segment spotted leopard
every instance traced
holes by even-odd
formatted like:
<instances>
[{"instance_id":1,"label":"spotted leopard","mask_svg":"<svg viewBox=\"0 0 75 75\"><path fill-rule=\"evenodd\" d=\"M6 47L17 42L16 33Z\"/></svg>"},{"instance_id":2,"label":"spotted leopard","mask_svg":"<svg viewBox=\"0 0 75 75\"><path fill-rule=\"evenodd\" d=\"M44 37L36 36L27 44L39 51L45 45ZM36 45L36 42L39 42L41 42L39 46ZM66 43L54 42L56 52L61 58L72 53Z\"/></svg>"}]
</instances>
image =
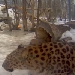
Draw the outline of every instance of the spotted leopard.
<instances>
[{"instance_id":1,"label":"spotted leopard","mask_svg":"<svg viewBox=\"0 0 75 75\"><path fill-rule=\"evenodd\" d=\"M68 43L62 42L46 42L48 43L43 43L40 45L35 45L29 46L25 48L23 47L19 47L11 53L6 57L5 61L4 61L2 66L3 66L5 70L12 72L16 69L24 69L33 70L37 71L37 74L41 74L42 75L42 73L44 73L43 75L51 75L49 74L53 75L51 74L56 75L71 75L71 74L73 75L75 70L75 51L73 47L74 46L69 45Z\"/></svg>"}]
</instances>

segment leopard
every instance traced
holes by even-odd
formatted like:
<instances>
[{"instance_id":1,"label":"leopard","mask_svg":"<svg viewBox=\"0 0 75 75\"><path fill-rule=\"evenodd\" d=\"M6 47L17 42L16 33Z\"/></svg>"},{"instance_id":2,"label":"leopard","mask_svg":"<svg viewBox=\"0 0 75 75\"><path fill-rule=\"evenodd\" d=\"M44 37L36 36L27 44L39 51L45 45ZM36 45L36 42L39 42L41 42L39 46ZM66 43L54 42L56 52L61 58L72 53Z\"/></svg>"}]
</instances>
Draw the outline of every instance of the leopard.
<instances>
[{"instance_id":1,"label":"leopard","mask_svg":"<svg viewBox=\"0 0 75 75\"><path fill-rule=\"evenodd\" d=\"M35 71L36 73L36 75L75 75L75 51L74 47L65 42L59 41L57 42L49 42L43 43L40 45L33 45L25 47L23 47L19 46L19 47L9 54L8 54L3 63L2 66L6 71L12 72L17 69L26 70Z\"/></svg>"}]
</instances>

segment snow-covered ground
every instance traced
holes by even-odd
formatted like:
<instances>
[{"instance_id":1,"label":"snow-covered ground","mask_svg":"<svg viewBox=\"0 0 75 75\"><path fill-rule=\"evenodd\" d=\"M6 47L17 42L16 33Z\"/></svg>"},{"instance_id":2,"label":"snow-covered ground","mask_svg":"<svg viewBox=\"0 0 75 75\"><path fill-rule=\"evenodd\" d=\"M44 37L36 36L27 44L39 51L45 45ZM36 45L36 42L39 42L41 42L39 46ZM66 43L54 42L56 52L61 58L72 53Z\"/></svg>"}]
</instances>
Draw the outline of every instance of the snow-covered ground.
<instances>
[{"instance_id":1,"label":"snow-covered ground","mask_svg":"<svg viewBox=\"0 0 75 75\"><path fill-rule=\"evenodd\" d=\"M8 54L17 48L18 45L22 43L24 45L28 45L31 39L34 38L35 33L27 33L29 34L19 31L14 31L10 32L6 31L8 32L0 32L0 75L28 75L29 73L29 71L27 70L15 70L15 71L11 73L4 70L2 66L2 64L4 60L7 55Z\"/></svg>"}]
</instances>

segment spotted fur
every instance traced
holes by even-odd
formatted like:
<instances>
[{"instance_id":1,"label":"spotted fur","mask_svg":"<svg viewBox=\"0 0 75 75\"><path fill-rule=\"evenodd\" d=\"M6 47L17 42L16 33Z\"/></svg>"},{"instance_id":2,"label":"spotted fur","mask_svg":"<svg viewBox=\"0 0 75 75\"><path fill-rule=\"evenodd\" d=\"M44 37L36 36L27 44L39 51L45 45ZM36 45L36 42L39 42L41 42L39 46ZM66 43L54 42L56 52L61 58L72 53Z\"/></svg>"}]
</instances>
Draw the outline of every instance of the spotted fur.
<instances>
[{"instance_id":1,"label":"spotted fur","mask_svg":"<svg viewBox=\"0 0 75 75\"><path fill-rule=\"evenodd\" d=\"M43 75L51 75L49 74L58 75L69 75L73 73L74 73L75 67L75 51L73 47L74 46L69 45L68 43L62 42L47 42L49 43L44 43L40 45L30 46L26 47L28 48L24 48L22 47L17 49L8 55L5 60L2 66L8 71L12 72L13 70L18 69L23 69L36 70L36 71L38 70L37 74L38 72L38 74L43 73L45 74Z\"/></svg>"}]
</instances>

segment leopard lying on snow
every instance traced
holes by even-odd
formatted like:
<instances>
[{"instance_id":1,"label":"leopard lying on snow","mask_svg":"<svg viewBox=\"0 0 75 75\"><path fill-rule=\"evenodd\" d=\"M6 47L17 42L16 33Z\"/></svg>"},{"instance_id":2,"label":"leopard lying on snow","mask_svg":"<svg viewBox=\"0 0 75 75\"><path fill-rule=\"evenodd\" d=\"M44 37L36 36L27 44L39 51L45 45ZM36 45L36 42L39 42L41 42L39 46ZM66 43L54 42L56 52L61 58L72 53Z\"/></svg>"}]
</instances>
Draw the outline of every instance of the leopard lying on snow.
<instances>
[{"instance_id":1,"label":"leopard lying on snow","mask_svg":"<svg viewBox=\"0 0 75 75\"><path fill-rule=\"evenodd\" d=\"M2 67L3 65L4 69L10 72L12 72L16 69L23 69L27 70L26 69L35 71L35 73L36 71L38 75L40 74L43 75L53 75L51 74L56 75L75 75L74 73L75 69L75 53L74 46L71 45L66 42L46 42L48 43L43 43L40 45L32 45L25 48L23 47L19 47L11 53L6 57L5 62L4 60Z\"/></svg>"}]
</instances>

